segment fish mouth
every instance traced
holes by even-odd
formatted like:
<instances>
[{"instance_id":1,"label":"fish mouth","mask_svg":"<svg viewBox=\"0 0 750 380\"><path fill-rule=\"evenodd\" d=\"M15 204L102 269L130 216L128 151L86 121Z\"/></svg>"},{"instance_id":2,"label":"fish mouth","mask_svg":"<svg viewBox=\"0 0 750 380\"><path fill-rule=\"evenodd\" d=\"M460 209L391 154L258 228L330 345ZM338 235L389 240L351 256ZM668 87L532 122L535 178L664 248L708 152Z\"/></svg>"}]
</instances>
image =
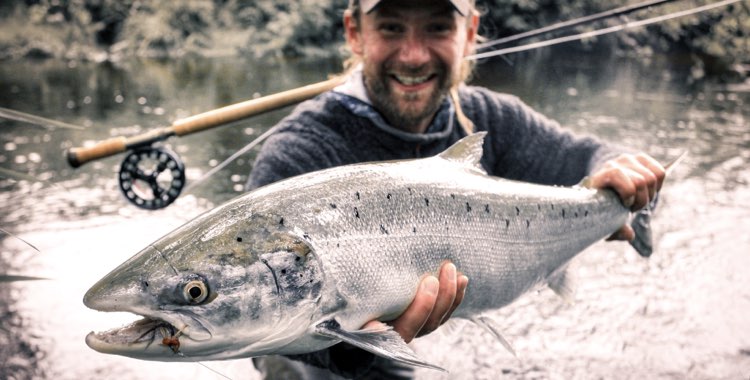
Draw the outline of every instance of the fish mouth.
<instances>
[{"instance_id":1,"label":"fish mouth","mask_svg":"<svg viewBox=\"0 0 750 380\"><path fill-rule=\"evenodd\" d=\"M165 356L172 358L179 356L185 357L184 353L185 349L195 348L194 343L211 339L211 334L202 326L195 323L184 323L180 320L174 320L168 317L170 321L160 318L146 316L136 321L124 326L100 332L90 332L85 339L87 345L94 350L102 353L119 355L148 360L163 360Z\"/></svg>"}]
</instances>

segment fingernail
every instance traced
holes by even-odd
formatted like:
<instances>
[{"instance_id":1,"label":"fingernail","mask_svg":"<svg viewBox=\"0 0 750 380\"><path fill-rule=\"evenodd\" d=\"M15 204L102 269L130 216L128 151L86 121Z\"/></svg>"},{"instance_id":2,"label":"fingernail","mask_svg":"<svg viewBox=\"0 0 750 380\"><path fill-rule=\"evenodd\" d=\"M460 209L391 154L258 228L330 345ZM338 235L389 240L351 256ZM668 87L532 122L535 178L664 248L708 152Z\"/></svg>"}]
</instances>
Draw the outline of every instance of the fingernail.
<instances>
[{"instance_id":1,"label":"fingernail","mask_svg":"<svg viewBox=\"0 0 750 380\"><path fill-rule=\"evenodd\" d=\"M466 288L468 288L468 286L469 280L467 276L463 275L462 275L459 282L460 283L462 282L466 284Z\"/></svg>"},{"instance_id":2,"label":"fingernail","mask_svg":"<svg viewBox=\"0 0 750 380\"><path fill-rule=\"evenodd\" d=\"M447 263L444 268L444 271L445 269L447 275L452 279L456 279L456 274L457 270L456 266L452 263Z\"/></svg>"},{"instance_id":3,"label":"fingernail","mask_svg":"<svg viewBox=\"0 0 750 380\"><path fill-rule=\"evenodd\" d=\"M424 279L422 283L422 291L427 293L431 295L437 295L437 294L439 290L439 283L438 279L433 276L430 276Z\"/></svg>"},{"instance_id":4,"label":"fingernail","mask_svg":"<svg viewBox=\"0 0 750 380\"><path fill-rule=\"evenodd\" d=\"M631 197L625 199L624 204L627 208L628 208L632 207L635 201L635 196L631 196Z\"/></svg>"}]
</instances>

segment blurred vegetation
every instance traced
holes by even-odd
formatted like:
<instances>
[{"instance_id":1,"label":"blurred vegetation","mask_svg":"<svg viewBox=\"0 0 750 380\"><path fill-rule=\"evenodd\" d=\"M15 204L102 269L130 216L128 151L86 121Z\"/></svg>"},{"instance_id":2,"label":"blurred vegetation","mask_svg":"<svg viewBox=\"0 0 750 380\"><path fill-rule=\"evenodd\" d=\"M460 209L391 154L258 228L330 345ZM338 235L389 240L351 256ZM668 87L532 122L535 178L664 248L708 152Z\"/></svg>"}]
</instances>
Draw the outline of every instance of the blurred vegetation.
<instances>
[{"instance_id":1,"label":"blurred vegetation","mask_svg":"<svg viewBox=\"0 0 750 380\"><path fill-rule=\"evenodd\" d=\"M208 56L221 55L245 55L281 58L342 54L338 48L343 42L341 16L348 0L182 0L178 1L132 0L13 0L0 3L0 59L59 57L70 59L115 60L127 56L169 57L193 54ZM618 52L648 56L657 52L685 52L694 63L708 61L725 65L750 62L750 1L745 1L705 12L619 33L614 37L603 37L569 45L578 49L612 48ZM562 2L551 0L478 0L478 6L482 10L483 36L496 38L599 12L637 1L615 0L611 1L581 0ZM641 19L712 2L708 0L684 0L629 15L630 19ZM578 32L609 26L622 20L610 20L579 27Z\"/></svg>"}]
</instances>

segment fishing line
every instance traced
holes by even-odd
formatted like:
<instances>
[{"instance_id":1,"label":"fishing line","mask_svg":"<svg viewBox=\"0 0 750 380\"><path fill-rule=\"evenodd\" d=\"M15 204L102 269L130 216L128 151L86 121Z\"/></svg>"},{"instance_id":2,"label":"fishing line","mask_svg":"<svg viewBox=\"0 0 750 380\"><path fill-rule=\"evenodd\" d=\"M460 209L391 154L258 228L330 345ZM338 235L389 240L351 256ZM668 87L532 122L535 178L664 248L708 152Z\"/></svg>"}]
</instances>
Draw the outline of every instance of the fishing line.
<instances>
[{"instance_id":1,"label":"fishing line","mask_svg":"<svg viewBox=\"0 0 750 380\"><path fill-rule=\"evenodd\" d=\"M276 125L268 130L236 152L206 173L196 181L190 183L185 189L185 194L225 167L240 156L253 148L272 134L276 132L276 130L280 128L280 125Z\"/></svg>"},{"instance_id":2,"label":"fishing line","mask_svg":"<svg viewBox=\"0 0 750 380\"><path fill-rule=\"evenodd\" d=\"M207 369L224 378L229 380L233 380L232 378L227 376L216 370L201 362L194 362L197 364L202 366ZM177 352L177 355L187 358L188 357L181 352Z\"/></svg>"},{"instance_id":3,"label":"fishing line","mask_svg":"<svg viewBox=\"0 0 750 380\"><path fill-rule=\"evenodd\" d=\"M703 12L712 9L736 3L744 0L726 0L714 4L710 4L672 13L643 20L631 22L597 30L569 36L561 37L515 47L500 49L488 52L471 55L466 57L467 60L477 60L502 55L530 50L584 39L612 33L632 28L644 26L676 18Z\"/></svg>"},{"instance_id":4,"label":"fishing line","mask_svg":"<svg viewBox=\"0 0 750 380\"><path fill-rule=\"evenodd\" d=\"M42 117L22 112L0 107L0 117L21 122L29 123L35 125L51 128L56 128L54 127L77 130L85 130L86 128L79 126Z\"/></svg>"},{"instance_id":5,"label":"fishing line","mask_svg":"<svg viewBox=\"0 0 750 380\"><path fill-rule=\"evenodd\" d=\"M215 370L201 362L195 362L198 364L209 370L222 377L229 380L232 380L232 378L227 376L216 370ZM181 352L180 354L182 355Z\"/></svg>"},{"instance_id":6,"label":"fishing line","mask_svg":"<svg viewBox=\"0 0 750 380\"><path fill-rule=\"evenodd\" d=\"M500 38L477 45L477 50L482 50L490 47L536 36L554 31L566 29L583 24L604 19L629 13L646 8L674 1L677 0L653 0L637 4L622 7L586 16L571 20L561 22L545 27L505 37Z\"/></svg>"},{"instance_id":7,"label":"fishing line","mask_svg":"<svg viewBox=\"0 0 750 380\"><path fill-rule=\"evenodd\" d=\"M41 251L36 247L29 242L17 236L2 228L0 228L0 232L4 233L14 238L19 240L27 245L32 248L39 253L41 253Z\"/></svg>"}]
</instances>

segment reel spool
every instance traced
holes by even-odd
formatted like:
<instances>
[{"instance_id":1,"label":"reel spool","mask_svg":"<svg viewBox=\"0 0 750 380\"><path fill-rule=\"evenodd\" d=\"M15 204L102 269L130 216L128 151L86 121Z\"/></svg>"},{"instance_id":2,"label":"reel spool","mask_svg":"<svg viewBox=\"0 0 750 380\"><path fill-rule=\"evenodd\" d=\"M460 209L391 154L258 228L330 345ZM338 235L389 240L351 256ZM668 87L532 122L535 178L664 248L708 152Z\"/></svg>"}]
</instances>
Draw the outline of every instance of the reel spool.
<instances>
[{"instance_id":1,"label":"reel spool","mask_svg":"<svg viewBox=\"0 0 750 380\"><path fill-rule=\"evenodd\" d=\"M179 195L185 184L185 172L184 165L177 154L165 147L144 146L129 153L122 162L118 178L121 191L127 200L139 208L154 210L164 208L173 202Z\"/></svg>"}]
</instances>

